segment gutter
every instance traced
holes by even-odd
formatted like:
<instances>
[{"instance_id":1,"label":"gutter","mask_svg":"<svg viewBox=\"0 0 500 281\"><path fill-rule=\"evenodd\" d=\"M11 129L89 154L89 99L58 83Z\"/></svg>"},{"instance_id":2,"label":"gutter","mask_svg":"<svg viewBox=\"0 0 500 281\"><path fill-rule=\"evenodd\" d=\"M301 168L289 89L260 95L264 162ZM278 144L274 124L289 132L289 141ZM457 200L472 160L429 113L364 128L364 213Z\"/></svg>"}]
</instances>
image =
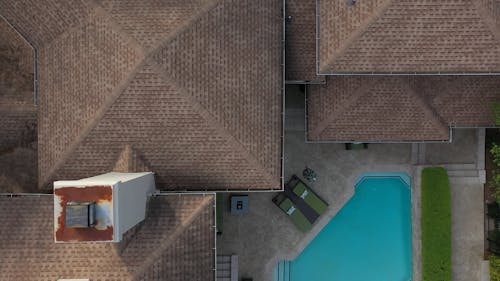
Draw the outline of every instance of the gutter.
<instances>
[{"instance_id":1,"label":"gutter","mask_svg":"<svg viewBox=\"0 0 500 281\"><path fill-rule=\"evenodd\" d=\"M282 90L281 88L282 94L282 105L281 116L282 120L281 141L281 189L278 191L284 191L285 179L284 180L285 174L285 116L286 116L285 112L286 100L286 62L286 31L286 0L282 0L282 45L281 43L282 50Z\"/></svg>"}]
</instances>

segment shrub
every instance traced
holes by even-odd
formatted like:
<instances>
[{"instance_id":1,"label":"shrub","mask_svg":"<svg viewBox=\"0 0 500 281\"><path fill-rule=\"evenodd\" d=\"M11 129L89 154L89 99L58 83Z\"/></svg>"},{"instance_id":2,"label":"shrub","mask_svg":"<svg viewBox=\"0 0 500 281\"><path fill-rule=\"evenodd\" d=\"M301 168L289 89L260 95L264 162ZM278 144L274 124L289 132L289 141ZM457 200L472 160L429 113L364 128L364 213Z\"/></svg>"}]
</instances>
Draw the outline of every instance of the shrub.
<instances>
[{"instance_id":1,"label":"shrub","mask_svg":"<svg viewBox=\"0 0 500 281\"><path fill-rule=\"evenodd\" d=\"M498 173L496 173L492 178L490 182L490 186L494 189L493 193L493 197L494 197L496 202L500 204L500 174Z\"/></svg>"},{"instance_id":2,"label":"shrub","mask_svg":"<svg viewBox=\"0 0 500 281\"><path fill-rule=\"evenodd\" d=\"M421 219L422 231L422 245L423 281L448 281L452 279L451 264L451 197L448 176L446 170L440 167L435 167L431 168L425 168L422 172L422 195L421 199L422 207L422 215Z\"/></svg>"},{"instance_id":3,"label":"shrub","mask_svg":"<svg viewBox=\"0 0 500 281\"><path fill-rule=\"evenodd\" d=\"M488 242L489 250L494 253L500 253L500 231L497 229L493 229L495 230L488 231L488 239L487 237Z\"/></svg>"},{"instance_id":4,"label":"shrub","mask_svg":"<svg viewBox=\"0 0 500 281\"><path fill-rule=\"evenodd\" d=\"M493 143L492 148L491 147L490 152L493 157L493 162L498 166L496 167L500 167L500 145L498 145L495 143Z\"/></svg>"},{"instance_id":5,"label":"shrub","mask_svg":"<svg viewBox=\"0 0 500 281\"><path fill-rule=\"evenodd\" d=\"M495 255L490 255L489 258L490 277L490 281L500 281L500 257L499 257Z\"/></svg>"},{"instance_id":6,"label":"shrub","mask_svg":"<svg viewBox=\"0 0 500 281\"><path fill-rule=\"evenodd\" d=\"M500 218L500 210L499 205L497 202L487 203L487 215L491 218Z\"/></svg>"},{"instance_id":7,"label":"shrub","mask_svg":"<svg viewBox=\"0 0 500 281\"><path fill-rule=\"evenodd\" d=\"M496 125L500 125L500 102L497 102L493 103L493 111L495 118L495 123Z\"/></svg>"}]
</instances>

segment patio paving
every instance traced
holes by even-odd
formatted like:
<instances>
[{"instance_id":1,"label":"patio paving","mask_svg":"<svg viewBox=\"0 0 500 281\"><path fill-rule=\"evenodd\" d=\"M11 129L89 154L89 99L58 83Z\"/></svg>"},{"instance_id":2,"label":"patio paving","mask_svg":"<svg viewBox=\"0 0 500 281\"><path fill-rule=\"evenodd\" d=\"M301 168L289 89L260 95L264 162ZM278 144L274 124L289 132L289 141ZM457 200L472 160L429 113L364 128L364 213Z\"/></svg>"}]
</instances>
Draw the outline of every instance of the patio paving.
<instances>
[{"instance_id":1,"label":"patio paving","mask_svg":"<svg viewBox=\"0 0 500 281\"><path fill-rule=\"evenodd\" d=\"M463 164L469 164L476 163L476 150L470 148L476 147L478 141L476 129L452 129L452 136L453 140L452 143L430 143L426 144L425 163L429 165L444 164L452 164L456 163Z\"/></svg>"}]
</instances>

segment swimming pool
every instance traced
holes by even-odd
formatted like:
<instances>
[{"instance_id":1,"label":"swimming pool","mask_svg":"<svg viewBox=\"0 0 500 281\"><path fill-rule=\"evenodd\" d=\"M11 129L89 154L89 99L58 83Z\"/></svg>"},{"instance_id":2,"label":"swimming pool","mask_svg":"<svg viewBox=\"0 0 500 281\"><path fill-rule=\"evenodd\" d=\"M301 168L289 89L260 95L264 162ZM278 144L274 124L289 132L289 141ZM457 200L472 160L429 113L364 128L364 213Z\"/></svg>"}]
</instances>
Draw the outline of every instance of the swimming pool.
<instances>
[{"instance_id":1,"label":"swimming pool","mask_svg":"<svg viewBox=\"0 0 500 281\"><path fill-rule=\"evenodd\" d=\"M274 280L280 281L407 281L412 279L411 211L411 202L410 179L406 174L398 173L377 174L371 173L361 176L356 185L354 195L309 244L293 261L281 261L275 269Z\"/></svg>"}]
</instances>

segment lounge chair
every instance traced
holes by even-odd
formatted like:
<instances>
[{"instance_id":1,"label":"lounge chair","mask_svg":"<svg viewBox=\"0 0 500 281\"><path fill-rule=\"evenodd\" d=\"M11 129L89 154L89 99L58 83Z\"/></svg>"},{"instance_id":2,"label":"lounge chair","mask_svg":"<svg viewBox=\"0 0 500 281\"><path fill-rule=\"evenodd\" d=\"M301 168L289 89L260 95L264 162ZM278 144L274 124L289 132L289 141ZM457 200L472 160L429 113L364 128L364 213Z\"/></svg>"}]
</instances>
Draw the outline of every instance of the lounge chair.
<instances>
[{"instance_id":1,"label":"lounge chair","mask_svg":"<svg viewBox=\"0 0 500 281\"><path fill-rule=\"evenodd\" d=\"M320 215L324 214L326 212L328 205L320 198L303 182L299 179L297 177L297 182L295 186L291 186L292 191L299 197L303 199L310 207Z\"/></svg>"},{"instance_id":2,"label":"lounge chair","mask_svg":"<svg viewBox=\"0 0 500 281\"><path fill-rule=\"evenodd\" d=\"M288 197L284 196L283 195L282 200L277 199L273 199L273 203L274 201L278 207L287 214L298 229L304 232L308 231L312 228L312 224L311 223L305 216L302 212Z\"/></svg>"}]
</instances>

